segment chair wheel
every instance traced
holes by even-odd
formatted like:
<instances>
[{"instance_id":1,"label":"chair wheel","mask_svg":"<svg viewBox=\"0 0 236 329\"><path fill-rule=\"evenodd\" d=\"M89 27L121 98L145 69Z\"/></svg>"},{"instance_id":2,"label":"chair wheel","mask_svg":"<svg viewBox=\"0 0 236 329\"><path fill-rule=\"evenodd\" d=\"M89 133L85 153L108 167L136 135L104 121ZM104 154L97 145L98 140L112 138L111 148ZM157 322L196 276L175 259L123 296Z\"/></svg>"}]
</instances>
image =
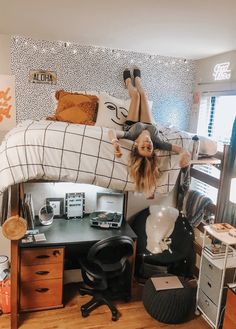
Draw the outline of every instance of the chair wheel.
<instances>
[{"instance_id":1,"label":"chair wheel","mask_svg":"<svg viewBox=\"0 0 236 329\"><path fill-rule=\"evenodd\" d=\"M197 310L199 309L195 310L195 315L198 316L201 314L199 310Z\"/></svg>"},{"instance_id":2,"label":"chair wheel","mask_svg":"<svg viewBox=\"0 0 236 329\"><path fill-rule=\"evenodd\" d=\"M88 317L89 315L89 313L85 311L82 311L81 309L82 317Z\"/></svg>"},{"instance_id":3,"label":"chair wheel","mask_svg":"<svg viewBox=\"0 0 236 329\"><path fill-rule=\"evenodd\" d=\"M113 312L112 313L112 321L117 321L119 319L120 313L116 311L115 311Z\"/></svg>"},{"instance_id":4,"label":"chair wheel","mask_svg":"<svg viewBox=\"0 0 236 329\"><path fill-rule=\"evenodd\" d=\"M80 295L83 296L85 295L85 293L81 291L79 291Z\"/></svg>"},{"instance_id":5,"label":"chair wheel","mask_svg":"<svg viewBox=\"0 0 236 329\"><path fill-rule=\"evenodd\" d=\"M112 315L112 321L117 321L118 319L118 315Z\"/></svg>"}]
</instances>

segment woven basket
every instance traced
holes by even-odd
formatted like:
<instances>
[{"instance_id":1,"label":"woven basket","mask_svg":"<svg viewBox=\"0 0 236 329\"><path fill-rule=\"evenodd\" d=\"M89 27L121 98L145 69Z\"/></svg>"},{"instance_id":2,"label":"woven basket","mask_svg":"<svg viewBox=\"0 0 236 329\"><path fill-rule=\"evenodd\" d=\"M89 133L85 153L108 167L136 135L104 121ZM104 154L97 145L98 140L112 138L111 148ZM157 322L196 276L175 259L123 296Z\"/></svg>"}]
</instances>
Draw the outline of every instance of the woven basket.
<instances>
[{"instance_id":1,"label":"woven basket","mask_svg":"<svg viewBox=\"0 0 236 329\"><path fill-rule=\"evenodd\" d=\"M3 223L2 228L2 232L5 237L10 240L18 240L22 238L25 234L27 229L27 223L25 219L19 216L14 216L10 217Z\"/></svg>"}]
</instances>

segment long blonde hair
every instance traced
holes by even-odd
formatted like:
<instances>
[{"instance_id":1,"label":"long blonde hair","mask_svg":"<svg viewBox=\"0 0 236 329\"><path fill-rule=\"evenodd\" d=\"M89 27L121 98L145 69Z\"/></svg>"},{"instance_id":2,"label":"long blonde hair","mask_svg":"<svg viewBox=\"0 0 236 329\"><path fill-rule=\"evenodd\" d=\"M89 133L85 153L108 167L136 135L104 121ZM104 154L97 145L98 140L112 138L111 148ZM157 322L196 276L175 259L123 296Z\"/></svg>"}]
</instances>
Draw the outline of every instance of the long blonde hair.
<instances>
[{"instance_id":1,"label":"long blonde hair","mask_svg":"<svg viewBox=\"0 0 236 329\"><path fill-rule=\"evenodd\" d=\"M135 190L138 192L143 192L147 194L152 193L155 191L156 184L158 179L160 175L159 171L157 167L157 156L155 152L152 153L151 157L145 157L140 155L137 149L137 147L133 146L130 156L129 163L129 173L131 178L135 184Z\"/></svg>"}]
</instances>

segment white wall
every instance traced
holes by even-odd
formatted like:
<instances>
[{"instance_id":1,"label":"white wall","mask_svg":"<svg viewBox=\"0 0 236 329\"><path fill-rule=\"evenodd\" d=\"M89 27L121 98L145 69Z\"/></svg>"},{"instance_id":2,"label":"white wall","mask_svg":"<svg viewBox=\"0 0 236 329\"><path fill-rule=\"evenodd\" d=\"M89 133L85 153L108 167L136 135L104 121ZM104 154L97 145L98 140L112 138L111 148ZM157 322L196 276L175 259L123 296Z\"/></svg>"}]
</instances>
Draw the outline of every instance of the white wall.
<instances>
[{"instance_id":1,"label":"white wall","mask_svg":"<svg viewBox=\"0 0 236 329\"><path fill-rule=\"evenodd\" d=\"M28 183L24 184L24 189L25 193L30 193L32 196L35 215L37 215L40 209L46 202L46 198L65 198L65 193L69 193L84 192L85 194L85 213L90 213L96 211L97 193L106 193L117 192L110 189L106 189L101 187L96 186L87 184L63 183L58 182L56 183Z\"/></svg>"},{"instance_id":2,"label":"white wall","mask_svg":"<svg viewBox=\"0 0 236 329\"><path fill-rule=\"evenodd\" d=\"M228 52L196 61L196 85L195 89L201 91L215 91L232 90L236 90L236 50L234 51ZM216 64L224 63L226 62L230 62L229 68L231 71L231 75L230 79L226 80L216 81L213 75L214 68Z\"/></svg>"},{"instance_id":3,"label":"white wall","mask_svg":"<svg viewBox=\"0 0 236 329\"><path fill-rule=\"evenodd\" d=\"M158 205L158 204L175 207L176 205L176 193L177 189L175 188L168 194L160 194L155 197L155 199L151 200L146 199L144 195L139 193L129 192L128 195L127 217L128 222L135 214L136 214L143 209L148 207L151 205Z\"/></svg>"},{"instance_id":4,"label":"white wall","mask_svg":"<svg viewBox=\"0 0 236 329\"><path fill-rule=\"evenodd\" d=\"M0 74L7 74L5 75L11 74L10 61L10 36L0 34ZM0 229L0 255L5 255L10 256L10 241L3 236L1 226Z\"/></svg>"},{"instance_id":5,"label":"white wall","mask_svg":"<svg viewBox=\"0 0 236 329\"><path fill-rule=\"evenodd\" d=\"M56 183L24 183L24 189L25 193L30 193L32 196L35 215L38 215L39 210L45 203L46 198L65 198L65 193L81 192L85 192L85 213L90 213L96 211L96 196L98 192L106 193L119 192L92 185L85 184L63 183ZM176 206L176 187L171 193L167 194L160 194L152 200L147 200L143 194L130 192L128 193L127 214L127 221L131 218L141 210L154 204L160 204L172 206Z\"/></svg>"},{"instance_id":6,"label":"white wall","mask_svg":"<svg viewBox=\"0 0 236 329\"><path fill-rule=\"evenodd\" d=\"M1 48L0 55L0 74L11 74L10 61L10 36L6 35L0 34L0 50Z\"/></svg>"}]
</instances>

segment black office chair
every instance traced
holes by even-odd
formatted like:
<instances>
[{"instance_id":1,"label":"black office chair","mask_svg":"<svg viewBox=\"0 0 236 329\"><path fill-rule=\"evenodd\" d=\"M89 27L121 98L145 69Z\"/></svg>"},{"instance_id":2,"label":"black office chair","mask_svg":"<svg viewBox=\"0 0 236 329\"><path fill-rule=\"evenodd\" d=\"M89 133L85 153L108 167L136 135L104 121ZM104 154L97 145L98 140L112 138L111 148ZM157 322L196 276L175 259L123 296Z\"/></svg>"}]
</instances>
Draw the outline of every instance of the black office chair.
<instances>
[{"instance_id":1,"label":"black office chair","mask_svg":"<svg viewBox=\"0 0 236 329\"><path fill-rule=\"evenodd\" d=\"M105 304L110 308L112 315L112 320L115 321L118 319L119 315L117 308L113 305L112 300L119 299L123 299L128 300L130 297L130 283L126 276L130 276L130 267L127 258L133 254L134 250L134 242L129 236L114 236L100 241L93 245L88 252L86 259L80 259L81 270L84 283L79 285L79 291L81 295L87 294L94 297L87 303L81 306L81 311L83 318L89 315L91 311L103 304ZM85 284L89 286L92 288L87 288Z\"/></svg>"}]
</instances>

